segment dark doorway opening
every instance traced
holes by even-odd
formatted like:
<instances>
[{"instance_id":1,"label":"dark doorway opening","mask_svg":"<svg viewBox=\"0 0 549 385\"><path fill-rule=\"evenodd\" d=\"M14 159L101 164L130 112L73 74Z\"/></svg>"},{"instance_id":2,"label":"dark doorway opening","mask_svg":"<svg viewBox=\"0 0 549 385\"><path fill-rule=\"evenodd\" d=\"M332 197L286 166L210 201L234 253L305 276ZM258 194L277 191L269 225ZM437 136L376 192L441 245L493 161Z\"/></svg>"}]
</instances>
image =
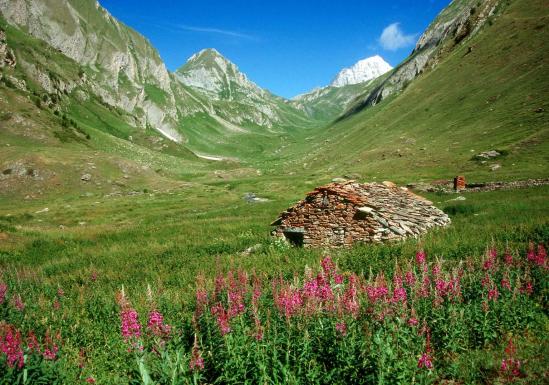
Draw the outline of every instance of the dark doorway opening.
<instances>
[{"instance_id":1,"label":"dark doorway opening","mask_svg":"<svg viewBox=\"0 0 549 385\"><path fill-rule=\"evenodd\" d=\"M304 241L304 229L300 228L288 228L283 232L286 239L293 245L299 247L303 247Z\"/></svg>"}]
</instances>

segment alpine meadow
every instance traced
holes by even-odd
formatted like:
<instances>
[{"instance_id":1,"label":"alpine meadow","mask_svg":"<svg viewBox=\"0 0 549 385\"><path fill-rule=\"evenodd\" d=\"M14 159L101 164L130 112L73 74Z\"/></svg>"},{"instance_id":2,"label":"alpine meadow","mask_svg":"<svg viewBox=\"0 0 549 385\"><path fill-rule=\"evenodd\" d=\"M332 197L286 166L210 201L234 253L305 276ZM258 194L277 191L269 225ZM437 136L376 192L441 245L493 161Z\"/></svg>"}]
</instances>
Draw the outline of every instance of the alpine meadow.
<instances>
[{"instance_id":1,"label":"alpine meadow","mask_svg":"<svg viewBox=\"0 0 549 385\"><path fill-rule=\"evenodd\" d=\"M548 384L549 376L549 4L543 0L459 0L368 2L369 16L352 0L340 2L333 24L316 25L334 9L331 2L306 1L299 5L210 0L202 2L59 0L0 0L0 384L263 384ZM311 88L290 99L258 85L267 81L289 90ZM364 37L338 39L342 14L350 35L357 36L352 23L363 22ZM176 63L160 58L200 45L185 62ZM324 69L334 75L317 88L309 87ZM307 5L295 30L283 23ZM285 73L284 59L300 67ZM371 33L368 25L388 26ZM333 60L316 60L322 53Z\"/></svg>"}]
</instances>

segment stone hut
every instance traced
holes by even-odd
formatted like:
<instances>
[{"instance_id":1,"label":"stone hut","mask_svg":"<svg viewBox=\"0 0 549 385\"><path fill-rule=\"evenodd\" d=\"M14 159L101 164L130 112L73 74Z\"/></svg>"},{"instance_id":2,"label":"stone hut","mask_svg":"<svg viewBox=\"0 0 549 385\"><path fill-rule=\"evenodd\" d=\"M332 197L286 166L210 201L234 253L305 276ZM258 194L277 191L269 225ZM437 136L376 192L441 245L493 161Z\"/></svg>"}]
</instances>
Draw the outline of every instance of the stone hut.
<instances>
[{"instance_id":1,"label":"stone hut","mask_svg":"<svg viewBox=\"0 0 549 385\"><path fill-rule=\"evenodd\" d=\"M449 225L450 218L426 199L415 194L390 182L361 184L354 181L347 181L342 183L331 183L317 188L311 192L302 200L282 213L271 225L276 227L272 234L286 240L295 245L309 247L337 247L348 246L356 242L377 242L404 239L408 237L416 237L427 232L432 227Z\"/></svg>"}]
</instances>

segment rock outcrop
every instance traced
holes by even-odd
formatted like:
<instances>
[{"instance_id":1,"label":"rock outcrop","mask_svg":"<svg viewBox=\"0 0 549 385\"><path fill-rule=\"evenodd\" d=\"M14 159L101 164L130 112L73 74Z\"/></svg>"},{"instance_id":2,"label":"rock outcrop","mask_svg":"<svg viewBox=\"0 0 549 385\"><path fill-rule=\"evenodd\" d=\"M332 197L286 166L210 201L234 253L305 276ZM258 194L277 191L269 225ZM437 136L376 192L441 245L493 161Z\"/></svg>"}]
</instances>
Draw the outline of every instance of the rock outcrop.
<instances>
[{"instance_id":1,"label":"rock outcrop","mask_svg":"<svg viewBox=\"0 0 549 385\"><path fill-rule=\"evenodd\" d=\"M13 50L8 47L6 40L6 36L4 31L0 29L0 67L7 67L14 68L16 65L16 58L13 52Z\"/></svg>"},{"instance_id":2,"label":"rock outcrop","mask_svg":"<svg viewBox=\"0 0 549 385\"><path fill-rule=\"evenodd\" d=\"M178 114L175 97L172 90L173 78L169 73L157 52L143 36L118 21L95 1L53 0L48 2L27 0L0 0L0 13L11 24L46 42L60 52L88 69L89 85L94 93L107 103L136 116L136 123L143 128L149 125L173 140L181 141L182 137L176 130ZM161 102L152 107L146 104L151 98L147 91L152 86L165 96ZM51 80L40 76L39 82L48 90Z\"/></svg>"},{"instance_id":3,"label":"rock outcrop","mask_svg":"<svg viewBox=\"0 0 549 385\"><path fill-rule=\"evenodd\" d=\"M428 68L434 68L445 50L451 49L465 39L473 36L493 13L499 0L487 0L480 2L473 0L454 0L448 7L444 9L420 37L411 55L401 64L377 87L367 94L348 111L347 115L366 107L375 105L387 97L404 89L407 85Z\"/></svg>"},{"instance_id":4,"label":"rock outcrop","mask_svg":"<svg viewBox=\"0 0 549 385\"><path fill-rule=\"evenodd\" d=\"M306 196L306 198L284 212L272 225L277 226L273 233L277 237L283 238L295 244L307 247L336 247L349 246L357 242L376 242L396 240L420 236L435 226L447 226L451 221L444 212L433 206L431 202L403 188L398 187L391 182L362 184L352 181L343 183L332 183L317 188Z\"/></svg>"}]
</instances>

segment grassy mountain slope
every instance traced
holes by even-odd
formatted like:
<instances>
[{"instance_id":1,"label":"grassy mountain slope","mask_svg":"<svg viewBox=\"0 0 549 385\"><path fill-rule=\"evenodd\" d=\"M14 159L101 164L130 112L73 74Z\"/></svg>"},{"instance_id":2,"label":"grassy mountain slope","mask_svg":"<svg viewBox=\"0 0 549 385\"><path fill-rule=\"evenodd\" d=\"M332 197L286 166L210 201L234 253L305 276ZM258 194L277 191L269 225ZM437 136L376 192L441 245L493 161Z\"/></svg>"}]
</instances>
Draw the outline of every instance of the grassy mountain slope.
<instances>
[{"instance_id":1,"label":"grassy mountain slope","mask_svg":"<svg viewBox=\"0 0 549 385\"><path fill-rule=\"evenodd\" d=\"M315 141L317 149L304 162L318 164L325 174L344 173L357 173L368 179L375 177L406 182L422 178L446 178L462 173L476 179L521 179L529 177L547 177L549 122L547 111L549 107L549 91L547 73L549 42L548 22L549 12L542 0L526 1L517 0L499 5L499 10L477 34L447 48L434 69L427 71L411 82L403 92L388 98L378 105L360 110L327 129ZM483 164L472 160L473 155L491 149L504 150L505 157ZM492 172L488 167L500 163L501 169Z\"/></svg>"},{"instance_id":2,"label":"grassy mountain slope","mask_svg":"<svg viewBox=\"0 0 549 385\"><path fill-rule=\"evenodd\" d=\"M348 108L356 103L356 98L373 90L387 75L383 75L373 80L363 83L346 85L341 87L328 86L314 90L308 93L300 95L291 100L291 104L297 108L302 110L310 117L319 121L330 122L342 115Z\"/></svg>"}]
</instances>

